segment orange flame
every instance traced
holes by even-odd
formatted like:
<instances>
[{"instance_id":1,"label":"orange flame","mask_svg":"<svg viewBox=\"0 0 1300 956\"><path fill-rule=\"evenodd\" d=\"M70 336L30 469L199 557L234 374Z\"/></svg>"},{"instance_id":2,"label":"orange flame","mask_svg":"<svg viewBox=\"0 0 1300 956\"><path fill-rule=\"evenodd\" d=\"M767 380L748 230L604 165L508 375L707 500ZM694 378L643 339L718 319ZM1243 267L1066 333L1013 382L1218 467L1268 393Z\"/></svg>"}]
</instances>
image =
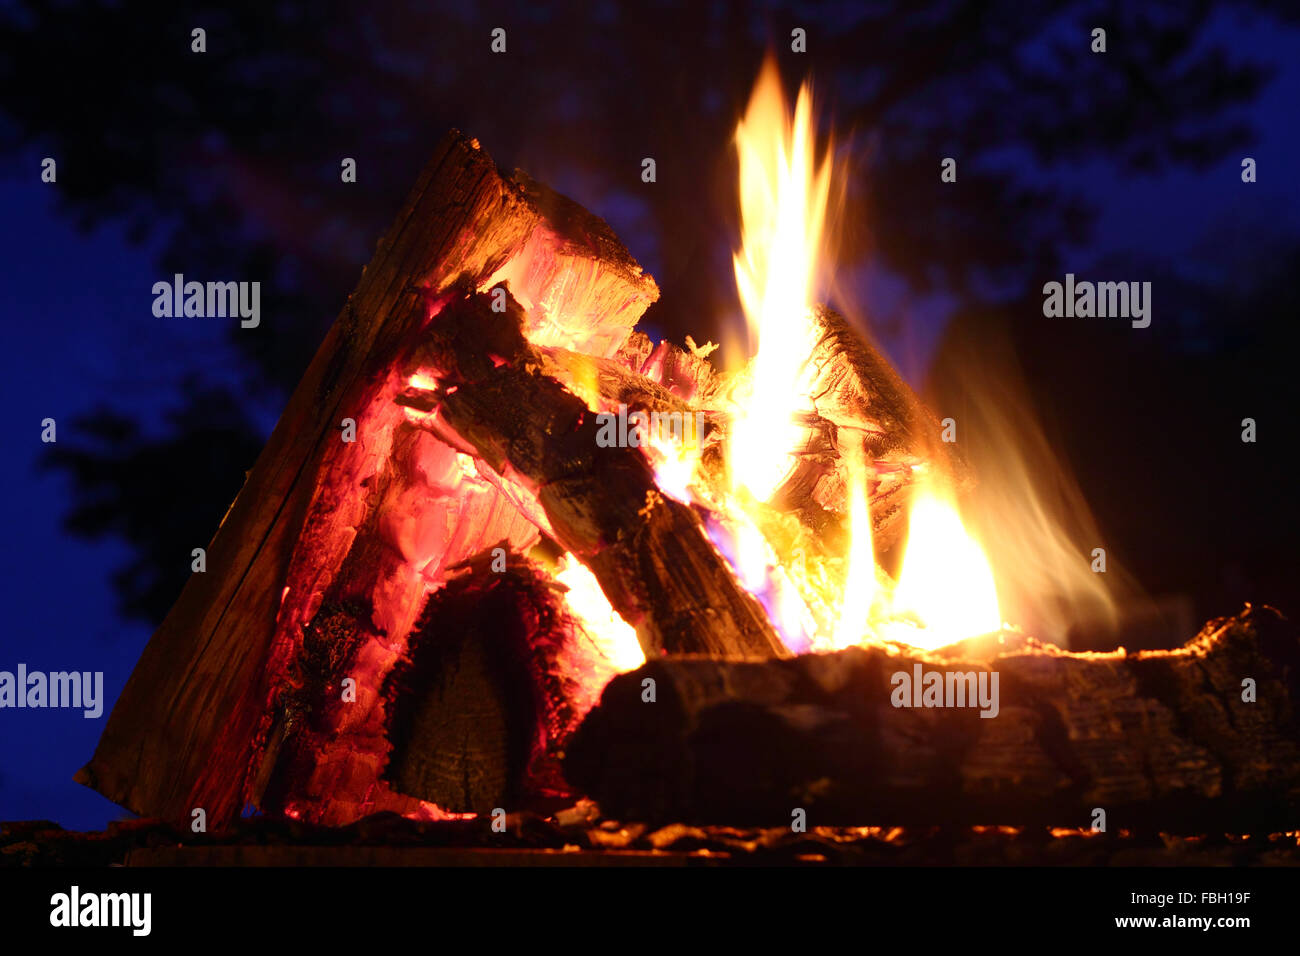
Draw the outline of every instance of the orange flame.
<instances>
[{"instance_id":1,"label":"orange flame","mask_svg":"<svg viewBox=\"0 0 1300 956\"><path fill-rule=\"evenodd\" d=\"M792 416L808 404L799 384L804 363L812 348L812 289L822 250L830 183L830 160L815 160L811 93L806 83L800 90L792 122L788 116L775 63L770 57L764 64L747 111L735 134L740 160L740 196L743 236L742 251L733 258L736 279L753 346L757 347L746 386L738 397L739 413L733 421L728 460L734 488L745 487L757 500L767 501L790 468L790 454L801 433Z\"/></svg>"},{"instance_id":2,"label":"orange flame","mask_svg":"<svg viewBox=\"0 0 1300 956\"><path fill-rule=\"evenodd\" d=\"M734 258L736 280L755 355L730 395L735 405L728 450L734 510L756 511L756 503L769 501L793 465L792 453L804 433L795 416L813 407L805 381L807 359L813 351L814 324L811 312L815 282L828 257L824 248L831 180L830 158L816 156L811 93L806 82L800 89L793 116L788 113L775 63L767 59L736 134L740 165L741 250ZM875 637L934 647L1001 627L994 577L982 549L968 534L946 488L923 485L912 500L908 538L900 578L895 586L877 568L868 495L871 473L858 448L841 448L846 473L849 545L842 557L845 570L833 633L812 638L813 650L846 647ZM799 572L788 563L772 572L767 557L771 550L754 523L740 519L737 526L753 533L737 535L735 564L745 585L756 594ZM793 650L794 614L774 623Z\"/></svg>"},{"instance_id":3,"label":"orange flame","mask_svg":"<svg viewBox=\"0 0 1300 956\"><path fill-rule=\"evenodd\" d=\"M644 430L642 440L654 469L656 483L659 489L682 503L690 504L694 497L691 491L703 448L702 429L699 416L691 413L676 413L666 425L662 417L652 419L651 426Z\"/></svg>"}]
</instances>

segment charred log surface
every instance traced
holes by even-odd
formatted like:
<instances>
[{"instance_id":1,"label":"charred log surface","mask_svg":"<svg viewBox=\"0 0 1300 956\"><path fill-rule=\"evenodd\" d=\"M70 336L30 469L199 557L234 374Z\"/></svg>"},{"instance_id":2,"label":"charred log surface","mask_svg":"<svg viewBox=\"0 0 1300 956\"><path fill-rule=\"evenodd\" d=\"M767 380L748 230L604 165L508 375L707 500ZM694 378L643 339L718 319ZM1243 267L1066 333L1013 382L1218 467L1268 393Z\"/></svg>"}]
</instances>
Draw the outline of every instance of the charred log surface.
<instances>
[{"instance_id":1,"label":"charred log surface","mask_svg":"<svg viewBox=\"0 0 1300 956\"><path fill-rule=\"evenodd\" d=\"M488 370L462 358L438 363L441 370L472 369L475 380L445 380L431 427L449 443L469 449L496 472L522 481L539 500L556 540L592 570L612 606L635 628L646 656L694 652L736 657L767 657L787 654L758 602L739 586L724 559L709 541L695 511L659 493L650 466L636 448L602 446L595 416L582 399L542 372L527 350ZM476 317L483 322L512 323L509 309L494 319L483 295L447 305L449 326Z\"/></svg>"},{"instance_id":2,"label":"charred log surface","mask_svg":"<svg viewBox=\"0 0 1300 956\"><path fill-rule=\"evenodd\" d=\"M371 481L404 415L392 402L390 374L430 319L430 304L458 282L475 286L506 280L531 302L547 303L565 317L564 342L571 347L613 356L657 291L602 221L522 175L504 177L478 143L454 132L438 147L314 359L207 550L207 573L194 575L150 642L108 720L95 754L76 778L134 812L187 822L192 808L204 807L211 828L231 823L248 800L258 800L262 750L277 743L272 704L301 646L301 631L310 624L373 505ZM339 766L344 786L355 796L366 793L374 776L365 766ZM529 333L544 336L556 331L556 317L540 308L529 313ZM359 441L339 441L340 422L355 419Z\"/></svg>"},{"instance_id":3,"label":"charred log surface","mask_svg":"<svg viewBox=\"0 0 1300 956\"><path fill-rule=\"evenodd\" d=\"M565 765L567 777L612 816L636 819L788 825L796 808L806 809L809 824L962 824L1092 826L1094 807L1106 810L1108 828L1142 827L1235 833L1294 828L1300 820L1300 648L1294 628L1269 609L1249 609L1238 617L1212 622L1196 639L1176 651L1075 655L1028 641L1024 647L982 662L916 651L859 648L787 661L737 662L691 659L654 661L611 682L571 743ZM998 716L982 719L978 707L894 707L892 675L928 671L1000 674ZM1256 681L1257 701L1242 701L1245 678ZM644 702L642 681L654 679L657 700Z\"/></svg>"},{"instance_id":4,"label":"charred log surface","mask_svg":"<svg viewBox=\"0 0 1300 956\"><path fill-rule=\"evenodd\" d=\"M393 749L384 776L398 791L427 799L453 811L489 812L496 807L516 805L536 726L534 693L520 655L530 637L525 609L520 604L521 594L504 582L485 581L453 582L431 599L411 639L409 654L394 670L384 687L390 713L389 739Z\"/></svg>"},{"instance_id":5,"label":"charred log surface","mask_svg":"<svg viewBox=\"0 0 1300 956\"><path fill-rule=\"evenodd\" d=\"M294 662L287 687L283 690L277 705L282 730L275 738L274 752L268 755L276 769L265 786L264 803L282 809L292 796L295 782L310 776L319 752L320 739L334 724L336 706L342 699L338 677L366 639L372 616L371 609L357 601L324 605L303 633L303 651Z\"/></svg>"},{"instance_id":6,"label":"charred log surface","mask_svg":"<svg viewBox=\"0 0 1300 956\"><path fill-rule=\"evenodd\" d=\"M722 656L767 657L786 653L760 605L739 586L725 561L709 541L698 517L690 508L660 494L646 459L635 448L601 447L597 442L598 425L584 403L554 381L531 369L502 366L483 382L461 386L443 400L439 418L500 473L516 472L532 483L559 542L592 570L613 607L633 626L648 657L668 653L708 653Z\"/></svg>"},{"instance_id":7,"label":"charred log surface","mask_svg":"<svg viewBox=\"0 0 1300 956\"><path fill-rule=\"evenodd\" d=\"M557 348L542 348L534 351L543 372L559 381L586 401L593 410L617 411L619 405L626 405L629 412L636 410L687 415L693 414L698 407L646 376L629 371L615 359L604 359Z\"/></svg>"},{"instance_id":8,"label":"charred log surface","mask_svg":"<svg viewBox=\"0 0 1300 956\"><path fill-rule=\"evenodd\" d=\"M509 554L504 570L492 571L490 552L473 561L469 573L454 580L430 598L413 633L405 655L389 675L383 690L388 712L386 732L392 751L383 776L399 791L456 812L491 812L495 807L516 808L526 802L567 796L556 756L593 702L590 687L613 675L612 665L602 657L564 606L563 592L519 554Z\"/></svg>"}]
</instances>

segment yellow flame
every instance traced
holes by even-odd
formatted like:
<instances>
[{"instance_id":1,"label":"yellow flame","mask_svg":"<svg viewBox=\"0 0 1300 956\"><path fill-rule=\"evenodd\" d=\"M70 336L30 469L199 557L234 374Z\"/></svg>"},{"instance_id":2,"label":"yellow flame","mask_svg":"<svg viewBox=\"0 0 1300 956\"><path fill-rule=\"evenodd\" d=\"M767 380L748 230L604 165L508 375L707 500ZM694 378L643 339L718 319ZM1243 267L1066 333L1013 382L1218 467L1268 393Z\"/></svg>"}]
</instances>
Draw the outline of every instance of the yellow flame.
<instances>
[{"instance_id":1,"label":"yellow flame","mask_svg":"<svg viewBox=\"0 0 1300 956\"><path fill-rule=\"evenodd\" d=\"M1034 413L1036 407L1008 334L983 322L977 335L951 336L936 380L944 384L944 411L964 424L963 454L979 479L969 497L969 523L979 535L997 572L997 582L1004 612L1012 622L1040 639L1067 644L1071 628L1080 626L1101 634L1118 623L1118 608L1149 606L1136 581L1113 563L1105 574L1093 573L1091 550L1105 540L1083 493L1061 455L1061 443L1049 437Z\"/></svg>"},{"instance_id":2,"label":"yellow flame","mask_svg":"<svg viewBox=\"0 0 1300 956\"><path fill-rule=\"evenodd\" d=\"M782 638L792 650L801 651L806 649L816 628L812 615L779 558L762 532L741 508L732 508L728 522L735 539L735 569L743 585L753 594L763 596L768 614Z\"/></svg>"},{"instance_id":3,"label":"yellow flame","mask_svg":"<svg viewBox=\"0 0 1300 956\"><path fill-rule=\"evenodd\" d=\"M553 576L567 588L566 601L567 606L613 667L621 673L633 670L645 663L645 657L634 630L610 605L593 573L576 559L566 555L561 568Z\"/></svg>"},{"instance_id":4,"label":"yellow flame","mask_svg":"<svg viewBox=\"0 0 1300 956\"><path fill-rule=\"evenodd\" d=\"M732 391L733 412L727 451L733 496L727 507L736 530L736 570L748 590L767 596L768 609L789 645L809 611L801 601L781 599L782 589L794 595L788 576L801 574L785 554L775 558L755 519L789 472L803 431L797 414L812 407L805 369L814 347L815 326L811 311L819 269L824 266L831 169L829 157L816 155L811 93L806 82L799 91L793 114L789 113L774 60L766 60L736 136L740 167L741 251L733 257L736 280L754 355ZM841 648L882 636L932 648L1002 627L992 571L978 543L969 535L946 487L931 475L912 499L907 543L899 581L894 586L877 566L868 494L871 472L860 445L841 435L850 543L842 556L845 572L839 607L832 615L830 633L812 637L813 650Z\"/></svg>"},{"instance_id":5,"label":"yellow flame","mask_svg":"<svg viewBox=\"0 0 1300 956\"><path fill-rule=\"evenodd\" d=\"M659 446L662 457L653 470L657 487L666 494L683 503L690 504L692 497L689 489L694 477L698 457L688 448L670 443L665 443Z\"/></svg>"},{"instance_id":6,"label":"yellow flame","mask_svg":"<svg viewBox=\"0 0 1300 956\"><path fill-rule=\"evenodd\" d=\"M649 449L649 455L658 489L683 503L690 504L693 500L691 486L694 482L702 451L702 430L698 413L678 412L675 419L671 416L652 419L651 425L643 431L642 441Z\"/></svg>"},{"instance_id":7,"label":"yellow flame","mask_svg":"<svg viewBox=\"0 0 1300 956\"><path fill-rule=\"evenodd\" d=\"M804 402L798 401L801 370L811 350L813 284L822 245L830 181L830 159L816 161L811 93L806 83L799 92L793 120L789 118L775 62L767 59L735 138L739 154L742 249L734 258L736 281L755 353L729 439L729 463L733 488L746 487L757 500L768 501L789 469L800 431L792 416Z\"/></svg>"},{"instance_id":8,"label":"yellow flame","mask_svg":"<svg viewBox=\"0 0 1300 956\"><path fill-rule=\"evenodd\" d=\"M877 598L876 565L867 492L867 475L861 451L854 445L854 450L845 456L845 463L850 477L848 482L850 543L847 557L848 567L838 621L832 641L832 649L841 649L859 643L864 638L868 621Z\"/></svg>"},{"instance_id":9,"label":"yellow flame","mask_svg":"<svg viewBox=\"0 0 1300 956\"><path fill-rule=\"evenodd\" d=\"M920 627L899 627L897 620L885 630L888 636L930 649L969 637L999 630L1002 625L992 570L982 548L966 530L954 503L928 485L922 485L913 496L909 514L908 538L899 579L892 596L892 617L907 619Z\"/></svg>"}]
</instances>

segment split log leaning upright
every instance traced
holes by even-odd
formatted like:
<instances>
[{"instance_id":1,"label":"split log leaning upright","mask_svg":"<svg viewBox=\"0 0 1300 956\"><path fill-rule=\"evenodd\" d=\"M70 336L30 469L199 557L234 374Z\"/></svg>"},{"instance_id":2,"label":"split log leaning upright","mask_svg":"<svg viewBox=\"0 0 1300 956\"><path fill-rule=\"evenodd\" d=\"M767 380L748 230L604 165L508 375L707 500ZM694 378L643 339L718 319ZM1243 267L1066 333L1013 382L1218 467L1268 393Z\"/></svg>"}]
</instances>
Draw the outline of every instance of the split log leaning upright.
<instances>
[{"instance_id":1,"label":"split log leaning upright","mask_svg":"<svg viewBox=\"0 0 1300 956\"><path fill-rule=\"evenodd\" d=\"M612 357L641 313L659 294L604 223L524 176L504 177L478 144L453 131L437 148L293 395L242 489L208 547L207 571L193 576L144 652L106 724L95 754L76 778L134 812L188 824L194 808L203 808L211 829L233 820L266 782L259 760L273 730L272 701L309 624L372 509L375 480L402 416L389 395L399 387L391 373L431 313L431 302L457 282L480 286L507 280L516 293L549 307L530 312L539 341L562 334L564 345ZM359 687L359 706L378 707L378 686ZM342 443L340 427L347 417L357 421L357 442ZM395 660L403 635L387 634ZM443 554L424 554L419 559L438 565ZM410 623L419 607L397 615ZM357 804L357 814L375 807Z\"/></svg>"}]
</instances>

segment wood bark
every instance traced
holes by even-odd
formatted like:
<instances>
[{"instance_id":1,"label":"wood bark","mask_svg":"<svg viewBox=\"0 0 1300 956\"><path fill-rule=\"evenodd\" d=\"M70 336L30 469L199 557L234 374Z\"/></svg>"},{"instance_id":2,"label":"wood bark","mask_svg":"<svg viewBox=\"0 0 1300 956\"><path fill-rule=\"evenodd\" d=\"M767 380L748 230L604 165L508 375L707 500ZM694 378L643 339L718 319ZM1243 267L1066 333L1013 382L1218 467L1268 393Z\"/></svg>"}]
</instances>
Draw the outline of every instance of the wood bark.
<instances>
[{"instance_id":1,"label":"wood bark","mask_svg":"<svg viewBox=\"0 0 1300 956\"><path fill-rule=\"evenodd\" d=\"M570 781L615 818L788 826L796 809L806 810L808 825L985 824L1092 827L1095 808L1105 810L1108 829L1147 827L1236 833L1293 828L1300 822L1300 649L1295 628L1269 608L1249 609L1240 616L1213 622L1194 640L1178 650L1073 654L1031 641L1000 655L976 658L881 646L763 663L688 659L657 660L612 681L568 748L565 771ZM998 672L998 714L984 719L976 707L895 707L898 673L912 674L918 664L924 672ZM654 680L655 702L644 701L644 680ZM1244 680L1254 681L1255 700L1245 700Z\"/></svg>"},{"instance_id":2,"label":"wood bark","mask_svg":"<svg viewBox=\"0 0 1300 956\"><path fill-rule=\"evenodd\" d=\"M207 549L207 572L193 576L143 654L108 720L95 754L76 778L136 813L189 822L191 808L204 807L212 828L234 819L266 775L256 775L259 753L273 729L272 702L326 591L372 507L368 485L378 460L387 453L402 412L391 403L389 374L429 319L432 304L456 282L480 285L508 277L518 293L539 306L529 312L530 332L544 338L562 321L570 346L613 356L657 290L601 221L524 176L504 177L477 143L454 131L438 147L294 393L262 453ZM338 432L345 417L358 421L359 442L343 444Z\"/></svg>"}]
</instances>

